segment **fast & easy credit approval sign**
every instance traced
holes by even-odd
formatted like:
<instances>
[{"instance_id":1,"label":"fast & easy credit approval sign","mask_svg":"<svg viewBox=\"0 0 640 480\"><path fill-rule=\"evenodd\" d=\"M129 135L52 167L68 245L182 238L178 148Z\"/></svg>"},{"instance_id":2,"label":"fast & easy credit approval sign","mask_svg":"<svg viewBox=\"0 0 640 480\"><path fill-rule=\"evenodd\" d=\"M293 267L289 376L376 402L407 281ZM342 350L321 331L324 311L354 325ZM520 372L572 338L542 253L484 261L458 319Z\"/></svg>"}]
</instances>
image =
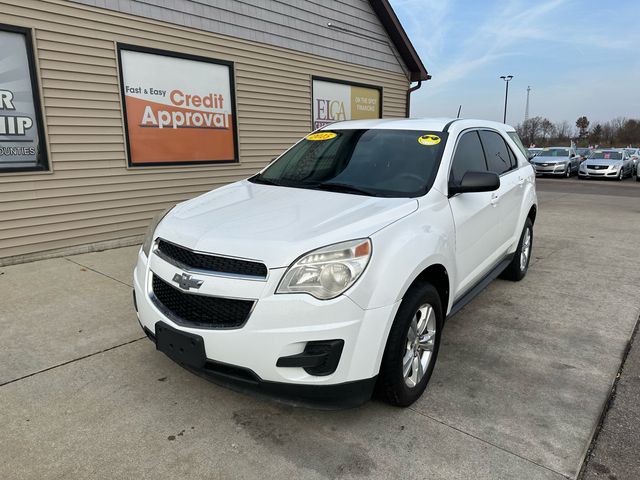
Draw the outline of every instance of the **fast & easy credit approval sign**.
<instances>
[{"instance_id":1,"label":"fast & easy credit approval sign","mask_svg":"<svg viewBox=\"0 0 640 480\"><path fill-rule=\"evenodd\" d=\"M134 166L191 163L232 162L237 161L237 152L232 73L232 64L195 57L179 56L173 53L153 50L143 50L121 47L119 51L130 164Z\"/></svg>"}]
</instances>

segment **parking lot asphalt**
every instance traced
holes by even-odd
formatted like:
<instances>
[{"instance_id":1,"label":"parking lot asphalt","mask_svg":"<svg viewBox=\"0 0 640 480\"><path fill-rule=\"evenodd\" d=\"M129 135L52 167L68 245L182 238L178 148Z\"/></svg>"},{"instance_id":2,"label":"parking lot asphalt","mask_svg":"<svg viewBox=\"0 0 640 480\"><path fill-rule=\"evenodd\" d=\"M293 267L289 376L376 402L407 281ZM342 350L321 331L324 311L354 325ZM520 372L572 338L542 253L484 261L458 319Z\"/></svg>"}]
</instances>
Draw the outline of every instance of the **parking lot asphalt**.
<instances>
[{"instance_id":1,"label":"parking lot asphalt","mask_svg":"<svg viewBox=\"0 0 640 480\"><path fill-rule=\"evenodd\" d=\"M551 192L613 196L623 196L640 198L640 182L636 181L635 177L631 178L627 178L621 181L609 179L580 179L576 177L569 179L557 177L538 177L537 181L543 191Z\"/></svg>"},{"instance_id":2,"label":"parking lot asphalt","mask_svg":"<svg viewBox=\"0 0 640 480\"><path fill-rule=\"evenodd\" d=\"M227 390L188 373L159 353L140 331L131 302L131 275L137 246L0 268L0 286L3 302L0 311L0 421L2 425L0 479L98 478L399 478L508 478L547 479L577 478L640 312L640 273L631 260L637 258L640 204L635 196L570 192L574 180L539 180L540 209L536 225L532 263L528 276L519 284L498 280L446 324L440 355L430 386L420 400L408 409L393 408L374 400L357 409L329 412L296 408Z\"/></svg>"}]
</instances>

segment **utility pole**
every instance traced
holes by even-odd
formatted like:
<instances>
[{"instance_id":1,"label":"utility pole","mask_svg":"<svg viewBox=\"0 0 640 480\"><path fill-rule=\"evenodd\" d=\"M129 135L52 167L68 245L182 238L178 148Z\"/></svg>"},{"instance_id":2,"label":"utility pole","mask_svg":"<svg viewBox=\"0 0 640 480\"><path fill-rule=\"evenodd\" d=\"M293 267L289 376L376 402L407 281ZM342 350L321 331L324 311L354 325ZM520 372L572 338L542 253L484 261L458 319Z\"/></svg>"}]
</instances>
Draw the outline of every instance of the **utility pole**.
<instances>
[{"instance_id":1,"label":"utility pole","mask_svg":"<svg viewBox=\"0 0 640 480\"><path fill-rule=\"evenodd\" d=\"M529 103L531 87L529 86L528 85L527 90L526 104L525 111L524 119L525 123L528 119L529 117Z\"/></svg>"},{"instance_id":2,"label":"utility pole","mask_svg":"<svg viewBox=\"0 0 640 480\"><path fill-rule=\"evenodd\" d=\"M508 96L508 89L509 81L511 81L513 77L512 75L507 75L509 76L501 76L500 78L505 81L505 95L504 110L503 123L506 123L507 106Z\"/></svg>"}]
</instances>

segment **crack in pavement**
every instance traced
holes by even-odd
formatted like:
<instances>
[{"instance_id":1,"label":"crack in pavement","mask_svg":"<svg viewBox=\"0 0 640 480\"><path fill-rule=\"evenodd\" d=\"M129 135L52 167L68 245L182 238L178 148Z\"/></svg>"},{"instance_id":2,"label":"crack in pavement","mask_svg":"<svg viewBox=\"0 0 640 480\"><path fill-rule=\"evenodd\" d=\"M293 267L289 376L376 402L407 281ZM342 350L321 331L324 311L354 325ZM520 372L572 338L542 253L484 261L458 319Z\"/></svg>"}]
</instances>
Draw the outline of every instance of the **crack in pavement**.
<instances>
[{"instance_id":1,"label":"crack in pavement","mask_svg":"<svg viewBox=\"0 0 640 480\"><path fill-rule=\"evenodd\" d=\"M111 276L93 268L83 264L71 259L68 257L64 257L64 259L70 262L87 269L93 272L97 273L117 282L128 287L133 288L133 285L129 284Z\"/></svg>"},{"instance_id":2,"label":"crack in pavement","mask_svg":"<svg viewBox=\"0 0 640 480\"><path fill-rule=\"evenodd\" d=\"M1 383L0 382L0 387L1 387L26 379L57 368L103 353L134 343L147 338L148 337L144 336L114 346L73 359L67 361L59 364L54 365L38 371Z\"/></svg>"}]
</instances>

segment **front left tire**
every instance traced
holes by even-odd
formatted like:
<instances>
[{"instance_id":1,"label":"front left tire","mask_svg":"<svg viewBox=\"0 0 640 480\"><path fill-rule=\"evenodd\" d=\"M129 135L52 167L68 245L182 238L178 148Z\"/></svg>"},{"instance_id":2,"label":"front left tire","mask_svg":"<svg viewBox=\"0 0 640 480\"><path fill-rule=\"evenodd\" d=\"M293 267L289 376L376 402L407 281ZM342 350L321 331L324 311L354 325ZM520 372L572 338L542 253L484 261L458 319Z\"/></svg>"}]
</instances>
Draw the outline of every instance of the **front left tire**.
<instances>
[{"instance_id":1,"label":"front left tire","mask_svg":"<svg viewBox=\"0 0 640 480\"><path fill-rule=\"evenodd\" d=\"M396 406L407 407L416 401L425 390L433 371L438 353L444 317L440 297L435 287L427 282L418 282L411 287L402 301L389 334L377 381L377 393L386 402Z\"/></svg>"}]
</instances>

